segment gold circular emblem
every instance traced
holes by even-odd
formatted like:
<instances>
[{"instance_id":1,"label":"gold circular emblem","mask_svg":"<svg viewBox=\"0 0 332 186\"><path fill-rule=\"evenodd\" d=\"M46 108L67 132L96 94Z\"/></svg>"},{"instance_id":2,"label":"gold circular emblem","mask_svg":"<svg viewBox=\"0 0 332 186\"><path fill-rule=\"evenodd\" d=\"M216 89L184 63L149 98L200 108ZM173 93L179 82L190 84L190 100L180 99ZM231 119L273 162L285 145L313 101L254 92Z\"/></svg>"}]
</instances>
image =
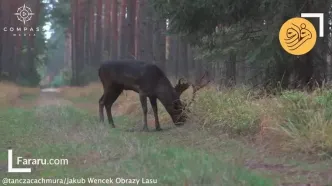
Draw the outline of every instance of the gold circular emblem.
<instances>
[{"instance_id":1,"label":"gold circular emblem","mask_svg":"<svg viewBox=\"0 0 332 186\"><path fill-rule=\"evenodd\" d=\"M297 17L290 19L283 24L279 32L279 40L281 45L284 50L291 54L296 55L302 55L308 53L314 46L316 42L317 36L317 34L315 28L311 22L301 17Z\"/></svg>"}]
</instances>

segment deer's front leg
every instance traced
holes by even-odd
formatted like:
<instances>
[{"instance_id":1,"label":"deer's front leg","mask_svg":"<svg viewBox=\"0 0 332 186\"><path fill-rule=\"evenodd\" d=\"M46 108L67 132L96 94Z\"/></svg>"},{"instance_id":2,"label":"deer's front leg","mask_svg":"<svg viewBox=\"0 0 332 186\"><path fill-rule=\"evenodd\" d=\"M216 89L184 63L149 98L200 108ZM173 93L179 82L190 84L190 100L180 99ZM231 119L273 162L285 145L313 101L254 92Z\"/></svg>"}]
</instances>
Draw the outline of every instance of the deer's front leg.
<instances>
[{"instance_id":1,"label":"deer's front leg","mask_svg":"<svg viewBox=\"0 0 332 186\"><path fill-rule=\"evenodd\" d=\"M144 121L143 126L143 131L148 131L147 120L147 97L143 95L140 94L140 100L143 112L143 123Z\"/></svg>"},{"instance_id":2,"label":"deer's front leg","mask_svg":"<svg viewBox=\"0 0 332 186\"><path fill-rule=\"evenodd\" d=\"M162 130L160 126L158 114L157 102L157 98L155 97L149 97L150 101L154 114L155 119L155 123L156 131L160 131Z\"/></svg>"},{"instance_id":3,"label":"deer's front leg","mask_svg":"<svg viewBox=\"0 0 332 186\"><path fill-rule=\"evenodd\" d=\"M121 88L114 86L113 86L111 90L105 95L104 93L104 100L106 107L107 114L109 123L114 129L115 127L112 115L111 108L113 104L119 96L123 90Z\"/></svg>"},{"instance_id":4,"label":"deer's front leg","mask_svg":"<svg viewBox=\"0 0 332 186\"><path fill-rule=\"evenodd\" d=\"M112 115L111 109L112 105L107 105L106 108L107 115L109 124L110 124L112 128L116 128L115 127Z\"/></svg>"}]
</instances>

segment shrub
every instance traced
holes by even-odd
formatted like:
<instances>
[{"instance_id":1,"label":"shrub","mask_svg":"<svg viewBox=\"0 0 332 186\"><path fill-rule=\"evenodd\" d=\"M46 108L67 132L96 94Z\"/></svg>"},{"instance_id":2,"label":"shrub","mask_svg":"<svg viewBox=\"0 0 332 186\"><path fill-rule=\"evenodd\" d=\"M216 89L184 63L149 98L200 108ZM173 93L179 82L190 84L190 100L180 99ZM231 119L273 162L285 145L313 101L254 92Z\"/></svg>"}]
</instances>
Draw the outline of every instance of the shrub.
<instances>
[{"instance_id":1,"label":"shrub","mask_svg":"<svg viewBox=\"0 0 332 186\"><path fill-rule=\"evenodd\" d=\"M195 103L190 110L192 109L191 118L193 118L204 127L208 127L217 128L231 134L245 135L252 134L256 133L258 129L259 109L252 101L252 97L245 93L245 89L243 88L228 90L218 91L212 87L208 89L202 90L198 93Z\"/></svg>"},{"instance_id":2,"label":"shrub","mask_svg":"<svg viewBox=\"0 0 332 186\"><path fill-rule=\"evenodd\" d=\"M321 153L332 152L332 135L331 137L332 129L331 111L332 91L317 91L311 94L295 91L286 91L280 96L279 100L283 106L278 112L284 119L277 127L279 133L286 137L284 141L282 142L284 147L288 150L297 150L308 153L321 154Z\"/></svg>"},{"instance_id":3,"label":"shrub","mask_svg":"<svg viewBox=\"0 0 332 186\"><path fill-rule=\"evenodd\" d=\"M65 86L70 84L71 77L71 73L69 69L62 69L53 79L53 81L49 84L53 87L56 87Z\"/></svg>"}]
</instances>

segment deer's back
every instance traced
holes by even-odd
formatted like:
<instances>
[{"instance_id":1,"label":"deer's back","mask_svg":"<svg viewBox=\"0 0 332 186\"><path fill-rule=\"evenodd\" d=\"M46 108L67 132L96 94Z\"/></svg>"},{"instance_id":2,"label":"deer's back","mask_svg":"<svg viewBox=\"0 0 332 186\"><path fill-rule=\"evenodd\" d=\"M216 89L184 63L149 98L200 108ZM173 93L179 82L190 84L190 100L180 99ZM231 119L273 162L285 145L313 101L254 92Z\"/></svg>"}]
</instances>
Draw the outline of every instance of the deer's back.
<instances>
[{"instance_id":1,"label":"deer's back","mask_svg":"<svg viewBox=\"0 0 332 186\"><path fill-rule=\"evenodd\" d=\"M100 66L99 71L99 76L103 84L115 84L123 87L123 89L137 91L135 92L143 91L148 94L154 94L156 88L161 86L167 89L172 86L167 78L161 69L157 65L147 63L143 61L135 60L118 60L114 61L107 61Z\"/></svg>"}]
</instances>

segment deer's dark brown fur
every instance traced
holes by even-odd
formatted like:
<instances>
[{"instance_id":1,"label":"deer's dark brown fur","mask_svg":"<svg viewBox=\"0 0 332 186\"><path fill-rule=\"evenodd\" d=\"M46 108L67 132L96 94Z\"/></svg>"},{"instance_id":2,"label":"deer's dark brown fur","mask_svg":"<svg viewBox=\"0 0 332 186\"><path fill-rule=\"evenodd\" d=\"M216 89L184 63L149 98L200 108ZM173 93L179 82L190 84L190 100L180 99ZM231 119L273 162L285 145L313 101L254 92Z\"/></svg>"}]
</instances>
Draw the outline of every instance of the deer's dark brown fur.
<instances>
[{"instance_id":1,"label":"deer's dark brown fur","mask_svg":"<svg viewBox=\"0 0 332 186\"><path fill-rule=\"evenodd\" d=\"M123 90L131 90L137 92L139 95L144 117L144 125L143 130L148 130L147 121L147 96L149 99L154 113L156 130L161 130L158 117L157 100L158 98L173 120L174 124L178 125L182 124L186 121L187 117L183 111L185 105L180 101L180 96L190 85L181 78L174 88L171 83L162 70L155 65L136 60L118 60L116 61L108 61L101 65L99 69L99 77L103 85L104 93L99 101L99 108L100 122L104 121L103 109L105 106L108 120L112 127L115 127L111 111L111 107Z\"/></svg>"}]
</instances>

